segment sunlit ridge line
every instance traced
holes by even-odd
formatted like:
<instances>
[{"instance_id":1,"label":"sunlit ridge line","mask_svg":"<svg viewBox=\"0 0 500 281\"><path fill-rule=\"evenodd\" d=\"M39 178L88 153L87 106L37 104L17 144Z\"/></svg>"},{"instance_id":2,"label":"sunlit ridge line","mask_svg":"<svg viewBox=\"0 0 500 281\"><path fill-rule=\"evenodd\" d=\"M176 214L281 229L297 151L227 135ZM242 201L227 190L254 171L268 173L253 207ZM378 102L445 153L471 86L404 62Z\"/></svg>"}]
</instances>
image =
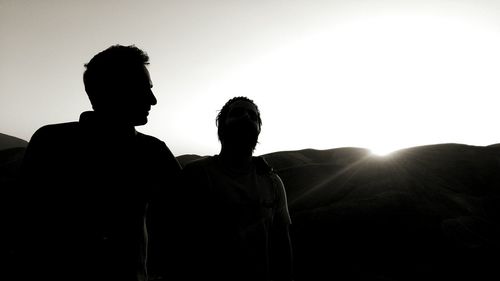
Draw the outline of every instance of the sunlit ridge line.
<instances>
[{"instance_id":1,"label":"sunlit ridge line","mask_svg":"<svg viewBox=\"0 0 500 281\"><path fill-rule=\"evenodd\" d=\"M323 182L319 184L315 187L308 190L293 200L290 201L289 204L292 205L297 201L303 197L315 191L324 187L327 183L357 166L366 161L371 156L364 156L359 160L351 164L337 172L332 175L324 180L323 181ZM342 183L342 186L349 182L352 177L353 177L355 173L353 173L347 180ZM356 173L359 169L355 171Z\"/></svg>"},{"instance_id":2,"label":"sunlit ridge line","mask_svg":"<svg viewBox=\"0 0 500 281\"><path fill-rule=\"evenodd\" d=\"M409 173L407 168L405 171L408 176L412 178L411 182L415 182L416 184L412 186L416 192L419 192L420 196L423 196L427 202L442 202L441 198L435 198L436 195L430 196L426 192L422 192L426 185L426 182L430 181L434 183L437 183L439 187L444 187L444 191L442 188L437 194L438 196L442 196L442 193L448 193L452 192L447 188L443 181L441 177L434 173L422 173L422 171L418 172L418 169L411 168L412 172L413 173ZM427 166L424 161L417 157L417 158L413 159L411 163L413 165L419 165L425 167ZM408 159L404 159L405 164L410 162ZM418 153L411 153L411 155L415 155ZM459 204L459 206L461 202L454 202ZM428 180L421 180L424 178Z\"/></svg>"}]
</instances>

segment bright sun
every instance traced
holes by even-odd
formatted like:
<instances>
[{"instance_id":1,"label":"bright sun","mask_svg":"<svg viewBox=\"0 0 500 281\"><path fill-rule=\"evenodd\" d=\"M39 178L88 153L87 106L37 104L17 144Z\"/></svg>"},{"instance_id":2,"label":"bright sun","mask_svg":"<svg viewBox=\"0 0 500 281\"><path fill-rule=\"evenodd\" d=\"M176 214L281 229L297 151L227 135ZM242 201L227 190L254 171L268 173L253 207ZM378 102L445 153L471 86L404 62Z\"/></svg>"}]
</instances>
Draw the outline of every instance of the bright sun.
<instances>
[{"instance_id":1,"label":"bright sun","mask_svg":"<svg viewBox=\"0 0 500 281\"><path fill-rule=\"evenodd\" d=\"M393 147L379 147L375 148L371 148L370 151L372 154L383 157L389 155L396 150L398 150Z\"/></svg>"}]
</instances>

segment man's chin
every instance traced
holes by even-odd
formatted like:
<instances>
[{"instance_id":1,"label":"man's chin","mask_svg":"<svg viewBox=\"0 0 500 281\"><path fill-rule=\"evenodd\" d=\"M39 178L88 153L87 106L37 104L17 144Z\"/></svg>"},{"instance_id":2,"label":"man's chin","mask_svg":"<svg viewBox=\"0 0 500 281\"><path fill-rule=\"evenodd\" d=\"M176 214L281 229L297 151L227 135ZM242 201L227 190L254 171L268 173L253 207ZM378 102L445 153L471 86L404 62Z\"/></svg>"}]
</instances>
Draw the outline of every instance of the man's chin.
<instances>
[{"instance_id":1,"label":"man's chin","mask_svg":"<svg viewBox=\"0 0 500 281\"><path fill-rule=\"evenodd\" d=\"M145 116L140 118L135 118L133 121L134 126L141 126L147 124L148 120L149 119Z\"/></svg>"},{"instance_id":2,"label":"man's chin","mask_svg":"<svg viewBox=\"0 0 500 281\"><path fill-rule=\"evenodd\" d=\"M257 144L257 141L253 141L246 139L237 138L233 139L230 138L225 141L229 146L231 146L237 148L242 151L249 151L253 152L254 151Z\"/></svg>"}]
</instances>

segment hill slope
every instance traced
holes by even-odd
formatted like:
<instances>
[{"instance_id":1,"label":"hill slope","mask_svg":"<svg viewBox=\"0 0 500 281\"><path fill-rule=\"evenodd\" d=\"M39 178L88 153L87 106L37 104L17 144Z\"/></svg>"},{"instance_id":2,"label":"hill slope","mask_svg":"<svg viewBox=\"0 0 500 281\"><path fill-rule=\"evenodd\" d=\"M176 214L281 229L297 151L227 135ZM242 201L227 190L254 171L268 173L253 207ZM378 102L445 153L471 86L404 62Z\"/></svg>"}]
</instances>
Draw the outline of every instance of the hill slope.
<instances>
[{"instance_id":1,"label":"hill slope","mask_svg":"<svg viewBox=\"0 0 500 281\"><path fill-rule=\"evenodd\" d=\"M486 280L489 274L500 277L496 269L500 255L500 146L479 147L457 144L440 144L406 149L385 158L371 156L365 151L355 148L334 149L321 151L311 150L273 153L265 156L285 181L293 222L293 238L295 245L297 280L324 280L324 275L341 280L423 280L431 278L452 279Z\"/></svg>"},{"instance_id":2,"label":"hill slope","mask_svg":"<svg viewBox=\"0 0 500 281\"><path fill-rule=\"evenodd\" d=\"M8 135L0 133L0 150L10 149L11 148L26 147L28 143L28 142L22 139Z\"/></svg>"}]
</instances>

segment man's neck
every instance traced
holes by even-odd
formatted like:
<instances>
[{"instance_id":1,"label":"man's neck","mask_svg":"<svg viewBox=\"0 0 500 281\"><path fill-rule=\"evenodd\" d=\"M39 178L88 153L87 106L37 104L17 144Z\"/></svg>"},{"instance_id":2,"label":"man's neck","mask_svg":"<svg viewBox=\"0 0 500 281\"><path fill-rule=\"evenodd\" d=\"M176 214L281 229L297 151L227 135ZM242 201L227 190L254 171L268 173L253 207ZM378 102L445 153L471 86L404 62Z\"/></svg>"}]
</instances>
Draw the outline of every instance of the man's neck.
<instances>
[{"instance_id":1,"label":"man's neck","mask_svg":"<svg viewBox=\"0 0 500 281\"><path fill-rule=\"evenodd\" d=\"M219 155L222 165L230 169L242 171L249 171L252 167L252 151L247 151L239 149L234 149L223 146Z\"/></svg>"},{"instance_id":2,"label":"man's neck","mask_svg":"<svg viewBox=\"0 0 500 281\"><path fill-rule=\"evenodd\" d=\"M119 136L133 136L137 134L134 126L123 122L119 120L112 116L100 113L93 111L81 113L80 121L91 125L106 134L114 135Z\"/></svg>"}]
</instances>

